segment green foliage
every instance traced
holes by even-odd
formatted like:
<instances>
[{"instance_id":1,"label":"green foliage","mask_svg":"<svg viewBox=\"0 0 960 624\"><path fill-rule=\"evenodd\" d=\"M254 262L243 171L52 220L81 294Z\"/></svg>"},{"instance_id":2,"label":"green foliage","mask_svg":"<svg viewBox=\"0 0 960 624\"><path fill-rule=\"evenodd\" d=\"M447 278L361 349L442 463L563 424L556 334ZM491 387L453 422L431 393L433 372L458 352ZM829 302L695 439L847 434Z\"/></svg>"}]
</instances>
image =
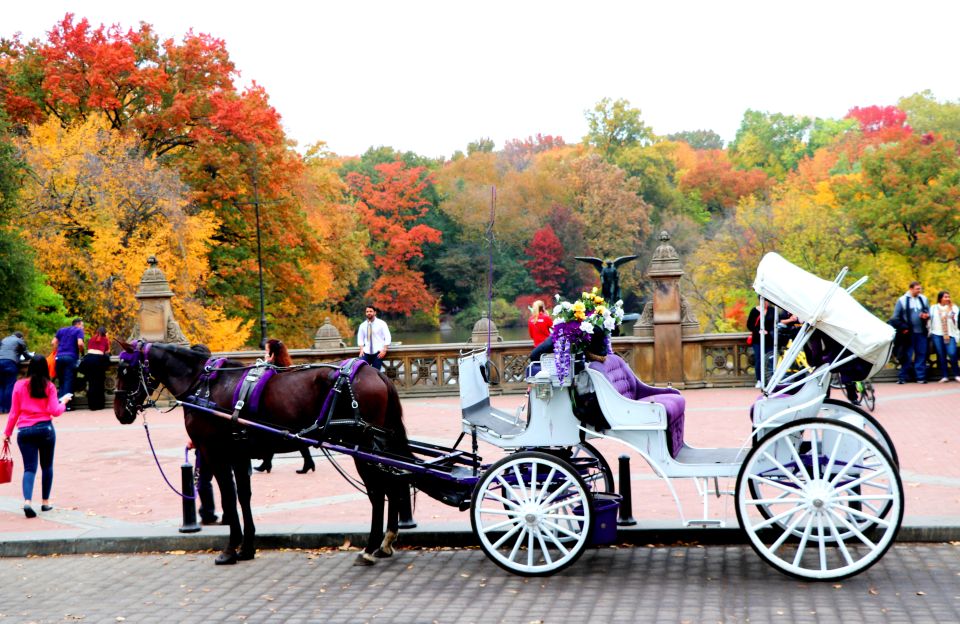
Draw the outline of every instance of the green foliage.
<instances>
[{"instance_id":1,"label":"green foliage","mask_svg":"<svg viewBox=\"0 0 960 624\"><path fill-rule=\"evenodd\" d=\"M467 152L468 156L478 153L491 153L494 151L495 145L494 141L487 137L485 137L469 143L467 147Z\"/></svg>"},{"instance_id":2,"label":"green foliage","mask_svg":"<svg viewBox=\"0 0 960 624\"><path fill-rule=\"evenodd\" d=\"M515 326L521 324L525 319L522 313L504 298L497 297L492 300L492 318L495 325L499 328ZM464 309L453 318L457 326L471 328L488 312L488 302L484 300L472 304Z\"/></svg>"},{"instance_id":3,"label":"green foliage","mask_svg":"<svg viewBox=\"0 0 960 624\"><path fill-rule=\"evenodd\" d=\"M612 160L620 150L631 146L648 144L653 138L653 131L642 122L640 109L631 107L629 102L623 98L613 101L609 98L603 98L593 109L585 111L588 127L588 133L584 138L584 142L595 147L604 158Z\"/></svg>"},{"instance_id":4,"label":"green foliage","mask_svg":"<svg viewBox=\"0 0 960 624\"><path fill-rule=\"evenodd\" d=\"M792 116L779 113L771 114L747 109L734 140L730 145L731 157L738 166L744 169L761 168L771 175L782 179L789 172L795 169L800 160L811 153L806 142L813 123L809 118Z\"/></svg>"},{"instance_id":5,"label":"green foliage","mask_svg":"<svg viewBox=\"0 0 960 624\"><path fill-rule=\"evenodd\" d=\"M702 130L685 131L669 134L665 137L670 141L684 142L694 149L706 150L717 149L723 149L723 141L719 134L711 130Z\"/></svg>"},{"instance_id":6,"label":"green foliage","mask_svg":"<svg viewBox=\"0 0 960 624\"><path fill-rule=\"evenodd\" d=\"M938 102L931 91L926 90L907 97L901 98L898 103L898 108L906 112L908 122L917 134L935 133L945 139L960 141L960 102Z\"/></svg>"}]
</instances>

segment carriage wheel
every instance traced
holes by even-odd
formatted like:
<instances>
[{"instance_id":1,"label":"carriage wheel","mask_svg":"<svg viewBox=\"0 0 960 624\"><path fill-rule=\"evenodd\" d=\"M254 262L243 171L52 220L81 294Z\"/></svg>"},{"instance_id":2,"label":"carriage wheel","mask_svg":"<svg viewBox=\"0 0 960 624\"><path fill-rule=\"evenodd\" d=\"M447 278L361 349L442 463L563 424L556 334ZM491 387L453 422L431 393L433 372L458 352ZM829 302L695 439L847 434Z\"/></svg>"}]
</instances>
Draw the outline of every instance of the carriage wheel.
<instances>
[{"instance_id":1,"label":"carriage wheel","mask_svg":"<svg viewBox=\"0 0 960 624\"><path fill-rule=\"evenodd\" d=\"M617 491L612 470L604 456L590 443L584 441L571 449L571 462L576 466L576 459L585 458L596 461L595 465L591 465L585 473L581 473L589 488L593 492L606 492L613 493Z\"/></svg>"},{"instance_id":2,"label":"carriage wheel","mask_svg":"<svg viewBox=\"0 0 960 624\"><path fill-rule=\"evenodd\" d=\"M890 456L895 465L899 466L899 458L891 437L876 417L859 407L841 400L826 398L819 412L818 417L834 420L840 420L862 430L868 435L874 438Z\"/></svg>"},{"instance_id":3,"label":"carriage wheel","mask_svg":"<svg viewBox=\"0 0 960 624\"><path fill-rule=\"evenodd\" d=\"M864 404L870 412L874 411L876 403L875 390L873 384L869 382L864 382L863 385L862 400Z\"/></svg>"},{"instance_id":4,"label":"carriage wheel","mask_svg":"<svg viewBox=\"0 0 960 624\"><path fill-rule=\"evenodd\" d=\"M895 539L903 517L903 491L896 465L877 441L856 427L844 422L812 418L782 425L763 437L747 456L741 468L736 487L736 507L738 519L754 550L772 566L789 575L810 580L833 580L849 577L868 568L882 557ZM885 507L890 503L886 518L874 513L873 508Z\"/></svg>"},{"instance_id":5,"label":"carriage wheel","mask_svg":"<svg viewBox=\"0 0 960 624\"><path fill-rule=\"evenodd\" d=\"M474 489L471 506L471 521L473 530L487 556L501 567L513 573L528 576L550 575L567 567L578 559L587 545L592 529L593 510L589 486L569 463L552 455L537 451L524 451L506 457L495 463L484 473Z\"/></svg>"}]
</instances>

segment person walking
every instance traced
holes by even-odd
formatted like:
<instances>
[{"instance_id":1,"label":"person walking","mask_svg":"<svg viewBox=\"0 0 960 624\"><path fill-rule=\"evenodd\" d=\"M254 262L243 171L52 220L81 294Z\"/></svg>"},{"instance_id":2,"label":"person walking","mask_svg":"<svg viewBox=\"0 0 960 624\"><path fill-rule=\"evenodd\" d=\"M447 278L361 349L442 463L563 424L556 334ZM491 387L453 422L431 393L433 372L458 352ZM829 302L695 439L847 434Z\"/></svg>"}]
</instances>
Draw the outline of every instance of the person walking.
<instances>
[{"instance_id":1,"label":"person walking","mask_svg":"<svg viewBox=\"0 0 960 624\"><path fill-rule=\"evenodd\" d=\"M372 306L366 306L365 311L366 320L358 327L357 340L359 348L359 356L378 371L382 369L382 361L391 343L391 337L389 329L386 323L377 317L376 309Z\"/></svg>"},{"instance_id":2,"label":"person walking","mask_svg":"<svg viewBox=\"0 0 960 624\"><path fill-rule=\"evenodd\" d=\"M277 367L289 367L293 365L292 359L286 347L283 342L277 339L269 339L266 344L265 361ZM315 470L315 463L311 455L309 447L303 446L300 451L304 461L302 469L295 470L299 474L304 474ZM261 465L253 468L257 471L269 473L272 469L273 452L264 457Z\"/></svg>"},{"instance_id":3,"label":"person walking","mask_svg":"<svg viewBox=\"0 0 960 624\"><path fill-rule=\"evenodd\" d=\"M903 335L903 346L900 359L900 370L898 374L898 385L914 379L919 384L926 384L926 361L928 350L927 322L930 317L930 308L928 300L922 293L922 287L919 281L912 281L907 292L897 300L892 320L895 322L897 331Z\"/></svg>"},{"instance_id":4,"label":"person walking","mask_svg":"<svg viewBox=\"0 0 960 624\"><path fill-rule=\"evenodd\" d=\"M941 373L940 383L947 382L951 376L954 381L960 381L960 368L958 368L958 354L957 345L960 340L960 331L958 331L958 314L960 310L957 305L953 304L950 293L946 291L940 291L937 296L937 304L931 307L929 326L932 341L937 354L937 360Z\"/></svg>"},{"instance_id":5,"label":"person walking","mask_svg":"<svg viewBox=\"0 0 960 624\"><path fill-rule=\"evenodd\" d=\"M19 370L19 364L27 355L27 346L22 333L18 331L14 332L0 341L0 414L9 413L11 406L12 394Z\"/></svg>"},{"instance_id":6,"label":"person walking","mask_svg":"<svg viewBox=\"0 0 960 624\"><path fill-rule=\"evenodd\" d=\"M213 525L218 523L219 519L216 513L215 501L212 483L214 473L208 463L204 461L200 452L196 450L192 440L188 440L186 446L187 450L194 450L195 458L196 489L199 502L198 514L202 525Z\"/></svg>"},{"instance_id":7,"label":"person walking","mask_svg":"<svg viewBox=\"0 0 960 624\"><path fill-rule=\"evenodd\" d=\"M13 393L11 410L8 416L4 433L4 442L9 443L15 426L18 430L17 442L23 459L24 468L22 486L24 501L24 513L27 518L34 518L37 514L31 505L38 464L42 472L42 512L50 511L53 507L50 502L54 471L53 463L56 435L51 419L63 414L73 395L67 394L58 400L55 386L51 382L46 358L41 355L33 355L28 366L28 377L16 382Z\"/></svg>"},{"instance_id":8,"label":"person walking","mask_svg":"<svg viewBox=\"0 0 960 624\"><path fill-rule=\"evenodd\" d=\"M762 362L760 336L764 333L764 351L769 354L773 349L772 333L775 327L774 311L768 300L763 300L763 319L761 323L761 310L759 302L750 312L747 319L747 329L751 332L750 341L754 355L755 378L759 385Z\"/></svg>"},{"instance_id":9,"label":"person walking","mask_svg":"<svg viewBox=\"0 0 960 624\"><path fill-rule=\"evenodd\" d=\"M67 394L73 394L73 390L79 358L84 349L84 326L82 318L75 318L70 326L59 329L51 343L56 351L56 375L60 385L58 396L61 397Z\"/></svg>"},{"instance_id":10,"label":"person walking","mask_svg":"<svg viewBox=\"0 0 960 624\"><path fill-rule=\"evenodd\" d=\"M531 315L528 321L528 329L535 348L542 343L549 337L553 322L551 318L545 311L545 303L541 300L535 300L531 309Z\"/></svg>"},{"instance_id":11,"label":"person walking","mask_svg":"<svg viewBox=\"0 0 960 624\"><path fill-rule=\"evenodd\" d=\"M110 361L109 351L110 346L105 327L100 326L88 342L86 354L80 362L80 369L87 381L87 392L86 392L88 408L93 411L104 409L104 388L106 372Z\"/></svg>"}]
</instances>

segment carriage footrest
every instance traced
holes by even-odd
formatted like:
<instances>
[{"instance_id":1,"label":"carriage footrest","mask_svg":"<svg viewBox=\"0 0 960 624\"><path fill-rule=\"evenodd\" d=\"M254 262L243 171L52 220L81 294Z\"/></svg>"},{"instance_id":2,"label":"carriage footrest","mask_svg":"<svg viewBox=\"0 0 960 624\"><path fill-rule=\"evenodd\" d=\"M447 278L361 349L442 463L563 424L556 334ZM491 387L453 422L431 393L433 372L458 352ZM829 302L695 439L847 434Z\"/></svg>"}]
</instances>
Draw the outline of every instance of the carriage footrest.
<instances>
[{"instance_id":1,"label":"carriage footrest","mask_svg":"<svg viewBox=\"0 0 960 624\"><path fill-rule=\"evenodd\" d=\"M685 521L685 526L690 527L717 528L724 528L726 523L724 521L716 519L698 519L694 520Z\"/></svg>"}]
</instances>

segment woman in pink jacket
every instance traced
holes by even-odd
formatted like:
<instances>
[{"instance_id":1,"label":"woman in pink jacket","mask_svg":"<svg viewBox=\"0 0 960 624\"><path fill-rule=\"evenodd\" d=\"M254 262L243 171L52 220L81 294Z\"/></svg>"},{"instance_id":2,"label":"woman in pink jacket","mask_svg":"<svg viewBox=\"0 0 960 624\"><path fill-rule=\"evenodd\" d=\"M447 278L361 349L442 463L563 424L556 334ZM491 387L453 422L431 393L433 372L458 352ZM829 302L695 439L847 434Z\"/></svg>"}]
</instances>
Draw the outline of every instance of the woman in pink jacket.
<instances>
[{"instance_id":1,"label":"woman in pink jacket","mask_svg":"<svg viewBox=\"0 0 960 624\"><path fill-rule=\"evenodd\" d=\"M11 409L6 424L4 441L9 443L14 427L18 428L17 442L22 455L24 468L22 487L25 502L23 510L28 519L37 515L31 504L38 463L42 470L42 512L53 509L49 502L53 479L53 459L56 436L51 419L64 413L67 404L73 397L69 393L58 400L56 388L50 379L48 364L44 356L36 355L29 362L27 378L17 381L13 391Z\"/></svg>"}]
</instances>

